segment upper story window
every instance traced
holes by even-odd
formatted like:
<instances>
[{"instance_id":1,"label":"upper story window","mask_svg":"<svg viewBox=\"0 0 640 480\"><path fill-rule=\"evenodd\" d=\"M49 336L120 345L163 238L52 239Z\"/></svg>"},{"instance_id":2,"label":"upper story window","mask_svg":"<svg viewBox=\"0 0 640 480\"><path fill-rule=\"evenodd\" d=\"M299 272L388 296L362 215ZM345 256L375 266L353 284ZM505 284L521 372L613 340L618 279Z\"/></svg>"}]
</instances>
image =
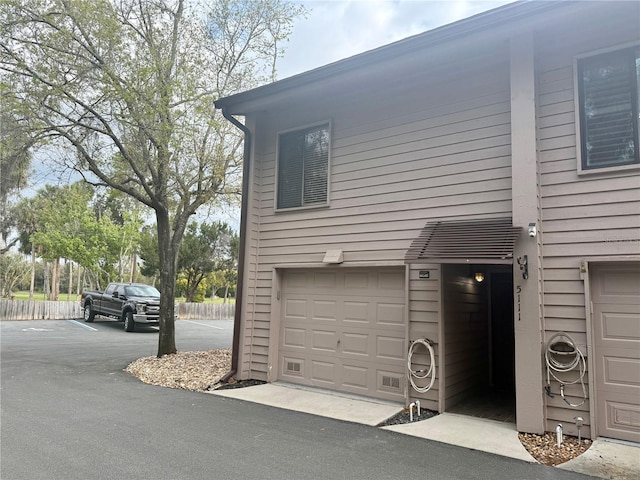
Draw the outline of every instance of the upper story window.
<instances>
[{"instance_id":1,"label":"upper story window","mask_svg":"<svg viewBox=\"0 0 640 480\"><path fill-rule=\"evenodd\" d=\"M588 170L639 164L640 138L639 128L640 78L640 46L633 47L580 59L578 65L581 152L582 170Z\"/></svg>"},{"instance_id":2,"label":"upper story window","mask_svg":"<svg viewBox=\"0 0 640 480\"><path fill-rule=\"evenodd\" d=\"M277 209L283 209L312 206L321 206L327 204L330 131L329 124L325 124L279 134L278 151L277 178Z\"/></svg>"}]
</instances>

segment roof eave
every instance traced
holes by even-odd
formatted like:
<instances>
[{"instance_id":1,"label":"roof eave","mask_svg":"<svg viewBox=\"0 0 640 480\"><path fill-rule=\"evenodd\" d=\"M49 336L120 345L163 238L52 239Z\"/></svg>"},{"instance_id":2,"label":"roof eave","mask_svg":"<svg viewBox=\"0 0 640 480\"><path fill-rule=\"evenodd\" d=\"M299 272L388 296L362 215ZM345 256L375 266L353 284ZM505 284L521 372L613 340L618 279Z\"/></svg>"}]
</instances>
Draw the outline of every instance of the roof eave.
<instances>
[{"instance_id":1,"label":"roof eave","mask_svg":"<svg viewBox=\"0 0 640 480\"><path fill-rule=\"evenodd\" d=\"M398 55L405 55L417 49L433 48L456 39L503 24L514 19L568 5L576 2L542 2L526 0L510 4L419 34L398 41L300 74L243 92L218 99L215 103L215 107L219 109L228 109L234 114L243 114L248 112L234 110L233 106L244 105L274 95L307 85L315 83L365 67L374 63L394 58Z\"/></svg>"}]
</instances>

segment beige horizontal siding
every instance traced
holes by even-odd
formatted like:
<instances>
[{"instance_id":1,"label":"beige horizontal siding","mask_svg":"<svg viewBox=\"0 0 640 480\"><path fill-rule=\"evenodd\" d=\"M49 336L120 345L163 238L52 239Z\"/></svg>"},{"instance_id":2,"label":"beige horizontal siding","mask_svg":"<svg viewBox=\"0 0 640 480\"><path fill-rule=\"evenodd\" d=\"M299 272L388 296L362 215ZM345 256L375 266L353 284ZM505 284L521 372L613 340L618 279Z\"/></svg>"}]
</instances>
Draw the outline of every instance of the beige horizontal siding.
<instances>
[{"instance_id":1,"label":"beige horizontal siding","mask_svg":"<svg viewBox=\"0 0 640 480\"><path fill-rule=\"evenodd\" d=\"M440 342L439 331L439 324L441 312L440 300L441 296L440 284L441 272L439 264L429 264L419 265L411 265L409 276L409 341L425 338L435 342L436 364L436 382L431 390L425 393L418 393L409 386L409 395L411 399L420 399L422 407L434 410L439 410L438 396L440 376L439 372L440 358L438 354L438 346ZM416 370L428 368L430 364L427 356L420 346L413 358L412 369ZM429 279L420 279L418 273L423 270L429 272Z\"/></svg>"},{"instance_id":2,"label":"beige horizontal siding","mask_svg":"<svg viewBox=\"0 0 640 480\"><path fill-rule=\"evenodd\" d=\"M464 76L452 72L444 79L438 79L434 72L424 70L408 75L399 85L374 85L357 93L357 99L339 95L311 109L301 103L300 108L258 116L259 128L256 143L254 196L252 206L260 247L253 246L250 269L256 277L250 305L246 314L244 368L255 378L266 378L273 267L277 265L321 263L327 249L343 249L345 264L380 262L402 263L407 249L427 221L511 215L511 195L509 84L506 51L504 57L492 55L460 63L457 70L466 72ZM332 122L330 201L328 208L281 212L274 211L275 186L276 140L278 131L328 120ZM409 331L410 339L425 337L438 341L438 323L440 315L439 268L429 266L434 275L427 281L417 279L417 267L410 270ZM430 392L416 397L426 401L425 408L438 409L438 386ZM426 361L417 354L416 363ZM470 86L467 77L475 80Z\"/></svg>"},{"instance_id":3,"label":"beige horizontal siding","mask_svg":"<svg viewBox=\"0 0 640 480\"><path fill-rule=\"evenodd\" d=\"M578 175L576 110L574 84L574 56L638 39L637 18L609 25L606 19L595 28L578 29L581 19L575 18L576 28L568 25L565 32L552 31L540 33L538 37L537 68L537 113L542 227L543 285L545 341L557 331L565 331L587 351L587 329L584 284L580 274L580 265L583 258L594 258L615 255L640 255L640 175L632 171L602 174L597 172L585 175ZM546 397L546 429L552 431L559 422L568 426L567 432L575 435L573 416L582 415L588 428L582 430L583 435L590 436L589 402L578 408L567 407L558 394L553 398ZM582 402L582 390L579 384L566 387L567 399L574 404ZM560 386L552 381L552 390L557 393Z\"/></svg>"}]
</instances>

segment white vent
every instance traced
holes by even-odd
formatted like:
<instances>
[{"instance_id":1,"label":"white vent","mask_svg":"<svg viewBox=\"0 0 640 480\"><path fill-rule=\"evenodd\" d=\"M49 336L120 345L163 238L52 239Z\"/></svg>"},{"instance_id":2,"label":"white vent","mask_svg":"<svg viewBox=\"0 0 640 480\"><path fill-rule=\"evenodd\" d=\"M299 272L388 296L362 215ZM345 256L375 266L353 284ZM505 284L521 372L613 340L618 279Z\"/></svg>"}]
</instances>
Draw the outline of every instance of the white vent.
<instances>
[{"instance_id":1,"label":"white vent","mask_svg":"<svg viewBox=\"0 0 640 480\"><path fill-rule=\"evenodd\" d=\"M398 377L388 376L383 376L382 379L382 386L384 387L393 389L398 390L400 389L400 380Z\"/></svg>"},{"instance_id":2,"label":"white vent","mask_svg":"<svg viewBox=\"0 0 640 480\"><path fill-rule=\"evenodd\" d=\"M301 363L297 362L288 361L287 364L286 371L290 373L298 373L298 375L301 371Z\"/></svg>"}]
</instances>

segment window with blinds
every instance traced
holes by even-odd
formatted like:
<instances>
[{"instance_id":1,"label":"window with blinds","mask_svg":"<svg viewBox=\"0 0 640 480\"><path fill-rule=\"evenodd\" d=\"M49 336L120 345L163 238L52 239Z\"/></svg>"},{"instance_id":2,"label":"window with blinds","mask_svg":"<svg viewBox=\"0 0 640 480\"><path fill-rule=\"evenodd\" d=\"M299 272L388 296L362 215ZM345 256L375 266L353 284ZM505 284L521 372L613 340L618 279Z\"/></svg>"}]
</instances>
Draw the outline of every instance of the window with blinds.
<instances>
[{"instance_id":1,"label":"window with blinds","mask_svg":"<svg viewBox=\"0 0 640 480\"><path fill-rule=\"evenodd\" d=\"M277 209L283 209L310 206L325 205L327 201L329 153L329 125L326 124L300 130L279 134L277 201Z\"/></svg>"},{"instance_id":2,"label":"window with blinds","mask_svg":"<svg viewBox=\"0 0 640 480\"><path fill-rule=\"evenodd\" d=\"M640 87L640 46L597 55L579 60L578 65L581 149L583 170L629 165L640 163L639 151L640 147L639 119Z\"/></svg>"}]
</instances>

